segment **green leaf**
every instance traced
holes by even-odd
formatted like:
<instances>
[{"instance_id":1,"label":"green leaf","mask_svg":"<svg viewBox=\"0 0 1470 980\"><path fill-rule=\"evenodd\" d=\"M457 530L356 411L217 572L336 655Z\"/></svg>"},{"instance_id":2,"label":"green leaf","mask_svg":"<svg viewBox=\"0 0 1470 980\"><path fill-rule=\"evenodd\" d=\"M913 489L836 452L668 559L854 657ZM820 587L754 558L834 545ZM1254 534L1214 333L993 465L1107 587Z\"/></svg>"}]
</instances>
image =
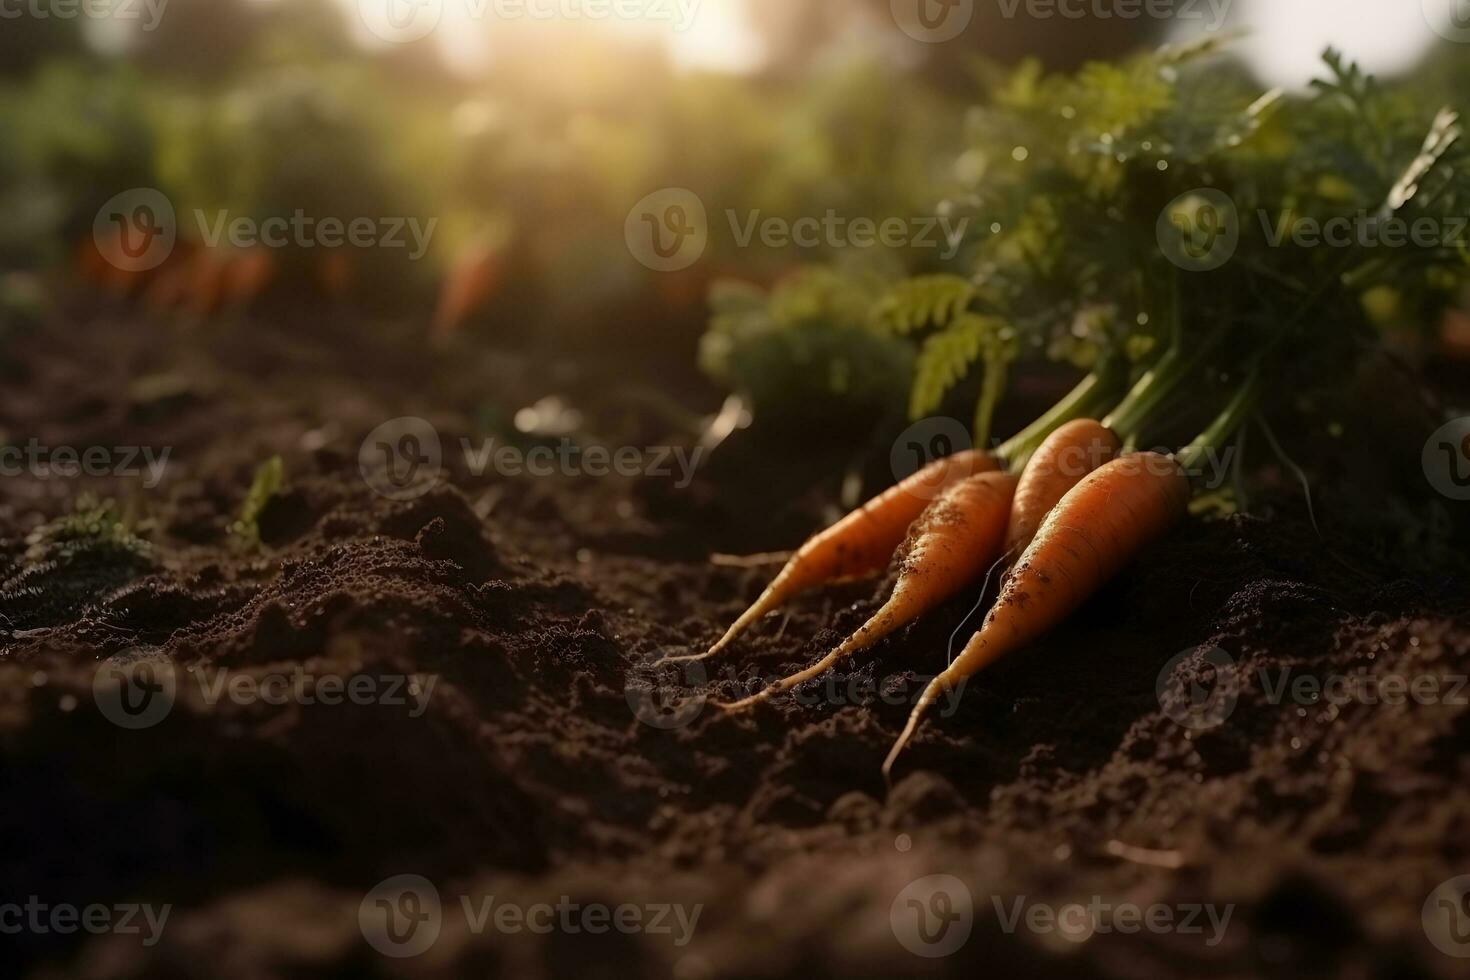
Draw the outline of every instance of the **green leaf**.
<instances>
[{"instance_id":1,"label":"green leaf","mask_svg":"<svg viewBox=\"0 0 1470 980\"><path fill-rule=\"evenodd\" d=\"M959 276L939 274L912 278L896 284L880 302L875 313L875 320L880 327L892 333L904 335L930 327L944 327L959 318L976 296L977 289L973 283Z\"/></svg>"},{"instance_id":2,"label":"green leaf","mask_svg":"<svg viewBox=\"0 0 1470 980\"><path fill-rule=\"evenodd\" d=\"M231 526L231 532L240 546L251 549L260 545L259 518L267 505L280 491L284 483L284 465L281 456L273 456L258 467L255 473L238 518Z\"/></svg>"},{"instance_id":3,"label":"green leaf","mask_svg":"<svg viewBox=\"0 0 1470 980\"><path fill-rule=\"evenodd\" d=\"M741 314L759 311L764 309L768 299L766 291L753 283L735 279L718 279L710 285L708 295L708 305L713 315Z\"/></svg>"},{"instance_id":4,"label":"green leaf","mask_svg":"<svg viewBox=\"0 0 1470 980\"><path fill-rule=\"evenodd\" d=\"M964 379L973 365L983 358L988 364L1003 359L1013 344L1013 332L1003 320L997 317L966 313L955 319L945 330L932 336L924 344L916 361L915 378L910 401L910 416L914 419L922 418L937 409L947 393Z\"/></svg>"}]
</instances>

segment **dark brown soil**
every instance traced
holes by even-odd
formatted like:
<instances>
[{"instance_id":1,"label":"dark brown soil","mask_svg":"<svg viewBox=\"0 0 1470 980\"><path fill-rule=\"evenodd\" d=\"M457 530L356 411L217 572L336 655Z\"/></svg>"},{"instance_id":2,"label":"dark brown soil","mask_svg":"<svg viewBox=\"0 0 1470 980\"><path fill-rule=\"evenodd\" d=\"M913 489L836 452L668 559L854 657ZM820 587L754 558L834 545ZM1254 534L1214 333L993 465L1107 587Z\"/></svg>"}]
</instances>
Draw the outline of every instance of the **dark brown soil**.
<instances>
[{"instance_id":1,"label":"dark brown soil","mask_svg":"<svg viewBox=\"0 0 1470 980\"><path fill-rule=\"evenodd\" d=\"M976 597L969 595L789 698L733 720L708 703L809 663L873 612L881 581L830 588L769 619L702 678L648 668L659 656L700 651L757 593L772 570L710 563L710 553L787 549L828 516L847 459L816 446L781 460L734 438L685 489L669 478L475 476L455 457L439 487L403 503L374 494L359 472L358 445L383 420L413 414L432 420L447 448L505 426L515 409L556 393L584 413L583 439L611 446L690 445L687 407L719 405L691 379L655 387L611 356L591 368L463 348L426 353L408 328L364 327L343 316L281 317L185 329L81 310L65 323L11 342L0 375L0 427L14 444L171 447L169 476L153 491L132 480L0 479L0 896L59 903L172 905L161 939L26 931L0 939L22 974L97 977L509 976L722 977L947 975L1163 977L1464 976L1464 964L1430 945L1420 911L1437 884L1470 871L1470 688L1428 703L1272 703L1280 674L1452 677L1470 672L1466 579L1447 564L1411 566L1339 533L1332 487L1321 488L1319 539L1288 481L1252 509L1266 516L1193 521L1163 542L1044 643L976 678L952 714L927 724L886 790L878 765ZM472 930L459 898L479 901L702 906L690 942L662 933ZM1016 901L1056 905L1100 902L1231 907L1225 929L1075 936L1004 925ZM407 873L429 878L444 902L441 937L423 956L383 958L365 940L358 909L379 881ZM330 677L416 678L426 706L210 700L207 680L223 668L252 679L301 673L308 694ZM142 651L175 664L178 700L158 725L127 731L103 717L92 684L101 661ZM973 933L952 956L921 958L900 944L907 885L941 872L958 878L973 901ZM104 541L64 548L25 540L37 526L72 511L83 490L112 497L142 520L147 551ZM1238 704L1222 723L1196 731L1172 719L1155 687L1174 655L1214 644L1232 659L1216 671L1196 651L1174 676L1239 686ZM275 453L284 458L288 482L260 516L260 548L234 544L229 533L257 465ZM698 712L683 726L658 726L660 707Z\"/></svg>"}]
</instances>

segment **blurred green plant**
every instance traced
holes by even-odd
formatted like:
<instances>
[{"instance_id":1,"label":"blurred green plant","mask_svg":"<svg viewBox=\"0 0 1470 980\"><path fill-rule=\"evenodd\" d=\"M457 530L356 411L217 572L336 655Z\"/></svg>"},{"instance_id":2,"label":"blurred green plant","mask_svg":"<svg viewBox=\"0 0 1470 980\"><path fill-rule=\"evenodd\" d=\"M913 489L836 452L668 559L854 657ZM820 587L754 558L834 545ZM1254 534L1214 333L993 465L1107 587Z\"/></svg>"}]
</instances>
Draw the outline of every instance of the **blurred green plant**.
<instances>
[{"instance_id":1,"label":"blurred green plant","mask_svg":"<svg viewBox=\"0 0 1470 980\"><path fill-rule=\"evenodd\" d=\"M729 280L716 283L710 293L712 320L700 346L700 365L708 375L748 398L758 414L777 420L848 423L899 417L913 359L911 348L877 328L871 311L895 273L844 271L818 266L797 271L768 290L745 282Z\"/></svg>"},{"instance_id":2,"label":"blurred green plant","mask_svg":"<svg viewBox=\"0 0 1470 980\"><path fill-rule=\"evenodd\" d=\"M278 455L271 457L257 467L237 518L230 526L230 534L236 546L242 550L254 550L260 547L261 542L259 522L262 514L273 498L281 492L285 481L285 470L282 458Z\"/></svg>"},{"instance_id":3,"label":"blurred green plant","mask_svg":"<svg viewBox=\"0 0 1470 980\"><path fill-rule=\"evenodd\" d=\"M145 560L151 553L151 545L136 533L136 521L119 509L115 502L84 493L77 498L72 511L36 528L26 538L25 561L31 563L60 560L83 554L92 555L112 554Z\"/></svg>"}]
</instances>

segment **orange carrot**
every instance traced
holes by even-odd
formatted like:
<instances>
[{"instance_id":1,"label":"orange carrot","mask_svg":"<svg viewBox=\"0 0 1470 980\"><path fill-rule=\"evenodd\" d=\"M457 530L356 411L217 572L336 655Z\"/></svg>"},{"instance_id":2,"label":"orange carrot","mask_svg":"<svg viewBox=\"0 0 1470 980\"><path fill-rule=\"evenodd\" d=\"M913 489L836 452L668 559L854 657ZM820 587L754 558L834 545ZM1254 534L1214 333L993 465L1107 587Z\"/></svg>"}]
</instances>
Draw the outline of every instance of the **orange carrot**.
<instances>
[{"instance_id":1,"label":"orange carrot","mask_svg":"<svg viewBox=\"0 0 1470 980\"><path fill-rule=\"evenodd\" d=\"M1089 473L1115 456L1121 447L1120 439L1109 429L1090 419L1077 419L1062 425L1045 440L1027 462L1017 485L1004 547L1005 555L1020 556L1030 544L1045 517L1068 492Z\"/></svg>"},{"instance_id":2,"label":"orange carrot","mask_svg":"<svg viewBox=\"0 0 1470 980\"><path fill-rule=\"evenodd\" d=\"M185 306L188 312L201 317L211 315L218 309L223 292L226 261L222 249L216 246L202 246L193 254L190 269L190 279Z\"/></svg>"},{"instance_id":3,"label":"orange carrot","mask_svg":"<svg viewBox=\"0 0 1470 980\"><path fill-rule=\"evenodd\" d=\"M745 709L821 674L847 656L867 648L942 603L981 575L999 554L1017 484L1015 476L993 470L963 480L947 488L914 522L900 550L900 572L890 599L868 622L817 664L784 679L752 697L724 707L730 710Z\"/></svg>"},{"instance_id":4,"label":"orange carrot","mask_svg":"<svg viewBox=\"0 0 1470 980\"><path fill-rule=\"evenodd\" d=\"M161 314L176 309L185 302L191 287L196 248L193 244L181 239L167 259L161 264L142 295L142 304L150 313Z\"/></svg>"},{"instance_id":5,"label":"orange carrot","mask_svg":"<svg viewBox=\"0 0 1470 980\"><path fill-rule=\"evenodd\" d=\"M1001 657L1027 645L1060 622L1118 572L1148 544L1185 516L1191 489L1182 467L1171 457L1155 453L1139 453L1115 459L1083 478L1050 512L1004 586L998 599L977 633L951 665L928 685L883 766L884 777L916 730L926 710L944 692Z\"/></svg>"},{"instance_id":6,"label":"orange carrot","mask_svg":"<svg viewBox=\"0 0 1470 980\"><path fill-rule=\"evenodd\" d=\"M333 300L342 300L351 288L354 276L354 266L351 256L341 248L328 251L317 261L314 271L316 283L324 296Z\"/></svg>"},{"instance_id":7,"label":"orange carrot","mask_svg":"<svg viewBox=\"0 0 1470 980\"><path fill-rule=\"evenodd\" d=\"M89 232L78 239L74 253L74 260L77 271L85 281L95 285L101 285L106 280L107 261L93 234Z\"/></svg>"},{"instance_id":8,"label":"orange carrot","mask_svg":"<svg viewBox=\"0 0 1470 980\"><path fill-rule=\"evenodd\" d=\"M145 291L142 298L144 306L150 313L161 314L173 310L183 302L189 287L190 271L186 266L169 266L160 269L158 273Z\"/></svg>"},{"instance_id":9,"label":"orange carrot","mask_svg":"<svg viewBox=\"0 0 1470 980\"><path fill-rule=\"evenodd\" d=\"M134 257L125 246L127 235L120 229L114 229L105 234L99 246L99 253L104 261L100 275L100 280L105 289L117 299L127 299L145 284L152 270L136 270L131 264Z\"/></svg>"},{"instance_id":10,"label":"orange carrot","mask_svg":"<svg viewBox=\"0 0 1470 980\"><path fill-rule=\"evenodd\" d=\"M443 342L455 333L492 295L501 277L501 263L499 251L485 244L476 244L466 249L457 257L442 286L434 318L433 337L436 342Z\"/></svg>"},{"instance_id":11,"label":"orange carrot","mask_svg":"<svg viewBox=\"0 0 1470 980\"><path fill-rule=\"evenodd\" d=\"M953 484L973 475L1000 469L1000 461L992 454L976 450L967 450L929 464L807 541L795 554L757 600L705 654L689 657L669 658L673 661L699 660L715 655L754 622L800 593L814 587L875 573L886 567L896 549L902 544L911 524L919 517L931 500Z\"/></svg>"},{"instance_id":12,"label":"orange carrot","mask_svg":"<svg viewBox=\"0 0 1470 980\"><path fill-rule=\"evenodd\" d=\"M275 259L268 247L258 245L241 251L230 259L224 267L222 290L226 304L231 307L243 309L252 305L269 287L276 274Z\"/></svg>"}]
</instances>

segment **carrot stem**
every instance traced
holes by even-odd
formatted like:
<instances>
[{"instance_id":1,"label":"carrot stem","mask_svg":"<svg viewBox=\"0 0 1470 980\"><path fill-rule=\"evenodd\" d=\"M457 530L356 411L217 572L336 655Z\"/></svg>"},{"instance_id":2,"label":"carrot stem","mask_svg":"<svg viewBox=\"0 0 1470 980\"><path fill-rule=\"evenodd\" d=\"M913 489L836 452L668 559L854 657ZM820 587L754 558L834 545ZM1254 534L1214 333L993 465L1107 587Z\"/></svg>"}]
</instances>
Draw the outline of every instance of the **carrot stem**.
<instances>
[{"instance_id":1,"label":"carrot stem","mask_svg":"<svg viewBox=\"0 0 1470 980\"><path fill-rule=\"evenodd\" d=\"M1003 393L1008 375L1008 363L1002 358L987 358L985 365L981 393L976 408L973 431L974 445L987 445L991 438L995 408Z\"/></svg>"},{"instance_id":2,"label":"carrot stem","mask_svg":"<svg viewBox=\"0 0 1470 980\"><path fill-rule=\"evenodd\" d=\"M1126 445L1135 443L1143 426L1149 422L1155 412L1194 371L1224 337L1227 331L1221 327L1207 337L1187 355L1181 341L1174 342L1159 360L1139 380L1120 404L1103 420L1103 424L1114 431Z\"/></svg>"},{"instance_id":3,"label":"carrot stem","mask_svg":"<svg viewBox=\"0 0 1470 980\"><path fill-rule=\"evenodd\" d=\"M1012 472L1019 472L1039 447L1056 429L1077 418L1090 417L1111 399L1118 385L1118 374L1110 358L1087 376L1052 408L997 449L996 454L1004 460Z\"/></svg>"},{"instance_id":4,"label":"carrot stem","mask_svg":"<svg viewBox=\"0 0 1470 980\"><path fill-rule=\"evenodd\" d=\"M1194 440L1176 454L1176 460L1187 474L1196 472L1210 453L1215 451L1225 442L1229 440L1254 411L1260 392L1260 369L1254 369L1214 421Z\"/></svg>"}]
</instances>

